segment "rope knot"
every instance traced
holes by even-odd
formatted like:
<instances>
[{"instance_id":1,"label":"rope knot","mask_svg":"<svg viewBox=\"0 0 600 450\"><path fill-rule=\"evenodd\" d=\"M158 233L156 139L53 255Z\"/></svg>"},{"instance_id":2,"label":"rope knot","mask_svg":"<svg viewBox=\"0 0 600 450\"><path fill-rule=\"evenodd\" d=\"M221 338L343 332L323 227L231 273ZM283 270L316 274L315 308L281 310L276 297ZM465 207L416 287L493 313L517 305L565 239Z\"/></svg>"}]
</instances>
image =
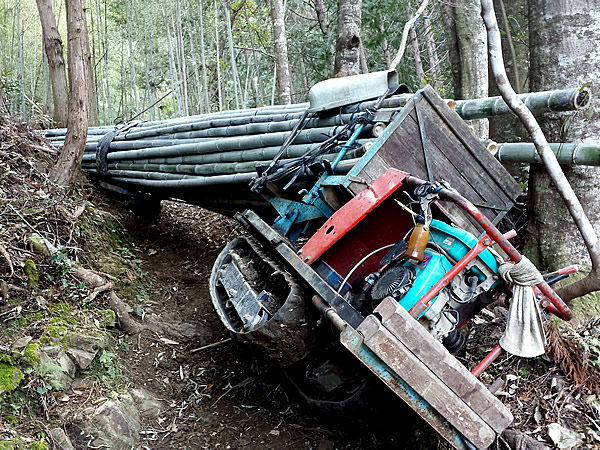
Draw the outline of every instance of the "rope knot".
<instances>
[{"instance_id":1,"label":"rope knot","mask_svg":"<svg viewBox=\"0 0 600 450\"><path fill-rule=\"evenodd\" d=\"M543 277L533 263L523 255L521 262L515 264L505 263L501 264L498 271L500 276L507 282L523 286L530 286L538 284L543 281Z\"/></svg>"}]
</instances>

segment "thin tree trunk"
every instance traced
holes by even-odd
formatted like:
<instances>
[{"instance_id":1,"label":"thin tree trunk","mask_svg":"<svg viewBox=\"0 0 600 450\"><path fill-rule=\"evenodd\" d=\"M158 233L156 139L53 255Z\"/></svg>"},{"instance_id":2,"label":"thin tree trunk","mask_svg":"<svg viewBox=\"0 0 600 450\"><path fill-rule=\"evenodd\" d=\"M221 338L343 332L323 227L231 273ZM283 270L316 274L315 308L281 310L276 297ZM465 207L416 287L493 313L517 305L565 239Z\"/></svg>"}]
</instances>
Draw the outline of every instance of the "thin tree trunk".
<instances>
[{"instance_id":1,"label":"thin tree trunk","mask_svg":"<svg viewBox=\"0 0 600 450\"><path fill-rule=\"evenodd\" d=\"M109 50L108 31L108 21L107 4L107 0L104 0L104 54L105 80L108 117L111 123L114 121L111 98L110 93L109 60L110 48Z\"/></svg>"},{"instance_id":2,"label":"thin tree trunk","mask_svg":"<svg viewBox=\"0 0 600 450\"><path fill-rule=\"evenodd\" d=\"M207 67L205 53L204 35L203 16L203 11L202 0L198 0L199 4L199 20L201 53L202 71L202 82L203 92L205 103L205 111L210 113L210 104L208 88L207 79Z\"/></svg>"},{"instance_id":3,"label":"thin tree trunk","mask_svg":"<svg viewBox=\"0 0 600 450\"><path fill-rule=\"evenodd\" d=\"M522 88L519 71L519 67L514 44L510 24L506 12L505 6L503 0L496 0L500 6L499 10L502 21L503 26L506 37L505 42L507 43L511 60L512 68L512 73L514 81L513 85L516 93L520 93L522 90Z\"/></svg>"},{"instance_id":4,"label":"thin tree trunk","mask_svg":"<svg viewBox=\"0 0 600 450\"><path fill-rule=\"evenodd\" d=\"M458 99L463 98L461 82L462 77L461 70L461 63L460 59L457 34L456 33L456 24L455 9L450 5L442 3L440 4L442 21L444 25L444 32L449 54L450 67L452 74L454 93L454 98Z\"/></svg>"},{"instance_id":5,"label":"thin tree trunk","mask_svg":"<svg viewBox=\"0 0 600 450\"><path fill-rule=\"evenodd\" d=\"M467 99L483 98L488 96L488 73L487 40L486 30L480 14L481 8L478 0L464 0L455 9L455 21L461 69L461 96L456 98ZM481 139L487 138L489 134L489 122L486 118L471 122L475 135Z\"/></svg>"},{"instance_id":6,"label":"thin tree trunk","mask_svg":"<svg viewBox=\"0 0 600 450\"><path fill-rule=\"evenodd\" d=\"M178 49L182 84L183 88L183 115L189 115L188 96L187 69L184 44L183 39L182 22L180 1L176 0L176 28Z\"/></svg>"},{"instance_id":7,"label":"thin tree trunk","mask_svg":"<svg viewBox=\"0 0 600 450\"><path fill-rule=\"evenodd\" d=\"M65 186L72 184L79 170L82 157L84 152L88 126L88 107L86 67L85 61L87 48L86 41L82 35L85 29L85 16L83 0L66 0L68 44L69 78L70 83L69 104L69 117L65 142L57 163L51 172L50 177L53 182Z\"/></svg>"},{"instance_id":8,"label":"thin tree trunk","mask_svg":"<svg viewBox=\"0 0 600 450\"><path fill-rule=\"evenodd\" d=\"M361 39L360 37L362 0L338 0L338 25L335 51L334 72L334 77L341 77L360 74L360 51Z\"/></svg>"},{"instance_id":9,"label":"thin tree trunk","mask_svg":"<svg viewBox=\"0 0 600 450\"><path fill-rule=\"evenodd\" d=\"M217 13L218 9L218 5L217 0L214 1L215 23L215 35L216 57L217 83L219 112L223 110L223 102L221 84L220 57L219 44L219 38L218 15Z\"/></svg>"},{"instance_id":10,"label":"thin tree trunk","mask_svg":"<svg viewBox=\"0 0 600 450\"><path fill-rule=\"evenodd\" d=\"M171 40L171 35L168 18L166 12L163 7L163 15L165 23L168 49L169 67L171 87L173 93L174 103L174 111L178 116L182 116L182 110L180 94L179 89L179 83L177 77L177 72L175 64L175 57L173 52L173 48Z\"/></svg>"},{"instance_id":11,"label":"thin tree trunk","mask_svg":"<svg viewBox=\"0 0 600 450\"><path fill-rule=\"evenodd\" d=\"M272 23L274 50L276 73L276 80L279 103L283 105L291 104L291 80L289 64L287 43L285 25L285 16L283 4L281 0L271 0L271 5L270 12Z\"/></svg>"},{"instance_id":12,"label":"thin tree trunk","mask_svg":"<svg viewBox=\"0 0 600 450\"><path fill-rule=\"evenodd\" d=\"M366 56L365 49L362 40L361 41L359 52L360 61L361 73L365 74L370 72L369 71Z\"/></svg>"},{"instance_id":13,"label":"thin tree trunk","mask_svg":"<svg viewBox=\"0 0 600 450\"><path fill-rule=\"evenodd\" d=\"M432 23L429 17L425 16L424 18L425 38L429 62L430 84L437 85L441 80L441 69L435 41L433 36Z\"/></svg>"},{"instance_id":14,"label":"thin tree trunk","mask_svg":"<svg viewBox=\"0 0 600 450\"><path fill-rule=\"evenodd\" d=\"M379 24L379 29L383 37L381 46L384 56L385 61L385 65L386 67L390 67L391 63L391 58L389 41L388 41L386 36L387 32L383 23L383 21L382 20Z\"/></svg>"},{"instance_id":15,"label":"thin tree trunk","mask_svg":"<svg viewBox=\"0 0 600 450\"><path fill-rule=\"evenodd\" d=\"M323 0L315 0L314 3L315 10L320 28L323 34L326 38L328 40L330 36L330 29L329 22L326 9L325 8Z\"/></svg>"},{"instance_id":16,"label":"thin tree trunk","mask_svg":"<svg viewBox=\"0 0 600 450\"><path fill-rule=\"evenodd\" d=\"M150 69L149 67L151 59L149 59L148 54L148 46L149 48L147 36L148 32L146 10L143 17L144 31L144 75L146 91L144 97L144 106L146 103L146 97L148 97L148 101L152 106L155 102L153 95L153 91L151 85ZM149 117L151 121L155 120L155 115L154 106L149 107ZM150 39L150 46L151 47L152 43L152 36ZM150 52L153 50L150 48Z\"/></svg>"},{"instance_id":17,"label":"thin tree trunk","mask_svg":"<svg viewBox=\"0 0 600 450\"><path fill-rule=\"evenodd\" d=\"M419 83L419 87L424 86L425 82L425 74L421 58L419 45L418 38L414 25L410 29L411 47L415 64L415 67L417 79Z\"/></svg>"},{"instance_id":18,"label":"thin tree trunk","mask_svg":"<svg viewBox=\"0 0 600 450\"><path fill-rule=\"evenodd\" d=\"M85 13L86 10L84 5L83 15L82 30L83 55L86 68L85 73L86 77L88 102L88 110L89 126L98 126L98 103L91 59L87 21Z\"/></svg>"},{"instance_id":19,"label":"thin tree trunk","mask_svg":"<svg viewBox=\"0 0 600 450\"><path fill-rule=\"evenodd\" d=\"M49 74L52 87L54 111L53 117L56 127L64 127L67 125L68 111L68 93L67 82L62 42L56 23L52 7L52 0L37 0L37 5L39 13L43 36L45 51L47 57L49 69Z\"/></svg>"},{"instance_id":20,"label":"thin tree trunk","mask_svg":"<svg viewBox=\"0 0 600 450\"><path fill-rule=\"evenodd\" d=\"M414 15L411 16L404 25L400 44L396 55L388 67L390 69L396 69L396 68L402 59L405 51L409 32L414 25L416 21L425 10L428 4L429 0L423 0L421 4L417 10Z\"/></svg>"},{"instance_id":21,"label":"thin tree trunk","mask_svg":"<svg viewBox=\"0 0 600 450\"><path fill-rule=\"evenodd\" d=\"M246 23L252 51L252 55L253 63L257 72L258 94L258 99L256 105L258 107L264 103L265 96L265 92L264 87L260 73L258 61L256 54L255 43L253 33L253 29L249 26L250 22L248 14L246 7L244 9L245 21Z\"/></svg>"},{"instance_id":22,"label":"thin tree trunk","mask_svg":"<svg viewBox=\"0 0 600 450\"><path fill-rule=\"evenodd\" d=\"M126 6L127 20L128 47L129 51L130 78L132 93L132 111L134 112L138 110L139 106L139 94L137 86L137 79L135 67L135 61L133 48L133 44L132 29L131 24L134 19L133 18L131 12L132 6L135 12L135 5L133 4L133 0L130 2L128 1Z\"/></svg>"},{"instance_id":23,"label":"thin tree trunk","mask_svg":"<svg viewBox=\"0 0 600 450\"><path fill-rule=\"evenodd\" d=\"M226 3L224 6L226 15L227 30L229 49L231 64L232 74L234 89L236 109L240 109L240 92L241 90L239 76L235 59L231 18L229 11L229 7Z\"/></svg>"},{"instance_id":24,"label":"thin tree trunk","mask_svg":"<svg viewBox=\"0 0 600 450\"><path fill-rule=\"evenodd\" d=\"M196 57L195 53L194 40L190 30L188 29L188 35L190 46L190 55L191 61L193 68L194 76L196 91L196 101L194 107L194 114L200 114L204 108L203 109L202 94L202 90Z\"/></svg>"},{"instance_id":25,"label":"thin tree trunk","mask_svg":"<svg viewBox=\"0 0 600 450\"><path fill-rule=\"evenodd\" d=\"M24 63L23 32L22 28L21 5L20 0L17 0L17 4L16 7L18 16L17 19L17 50L18 72L20 99L19 108L21 120L25 120L26 101L25 98L25 74Z\"/></svg>"}]
</instances>

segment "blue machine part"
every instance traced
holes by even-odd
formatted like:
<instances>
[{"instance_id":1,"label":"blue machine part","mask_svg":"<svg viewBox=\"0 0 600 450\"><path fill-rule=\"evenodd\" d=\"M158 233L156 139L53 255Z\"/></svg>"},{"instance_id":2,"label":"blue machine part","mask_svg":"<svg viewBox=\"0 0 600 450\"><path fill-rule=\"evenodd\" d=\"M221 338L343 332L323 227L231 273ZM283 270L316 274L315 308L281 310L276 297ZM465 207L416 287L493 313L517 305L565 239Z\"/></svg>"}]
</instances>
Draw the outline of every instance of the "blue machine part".
<instances>
[{"instance_id":1,"label":"blue machine part","mask_svg":"<svg viewBox=\"0 0 600 450\"><path fill-rule=\"evenodd\" d=\"M413 266L416 270L416 277L412 287L399 302L404 309L410 310L424 294L426 294L454 265L443 255L436 251L428 249L425 253L425 260L418 265L408 261L403 264L407 266ZM447 252L449 256L457 261L463 258L472 247L477 243L478 239L465 230L452 226L438 220L431 220L429 241ZM498 273L498 263L490 251L486 249L479 256L480 260L494 273ZM473 273L483 280L486 276L474 266ZM438 297L435 297L430 305L434 304Z\"/></svg>"},{"instance_id":2,"label":"blue machine part","mask_svg":"<svg viewBox=\"0 0 600 450\"><path fill-rule=\"evenodd\" d=\"M437 252L428 249L425 252L425 258L420 264L416 265L408 260L404 265L414 267L416 271L416 276L413 285L410 289L402 298L399 302L401 306L407 310L410 310L422 296L426 294L452 267L452 263L444 256ZM437 300L436 296L431 303L431 306Z\"/></svg>"},{"instance_id":3,"label":"blue machine part","mask_svg":"<svg viewBox=\"0 0 600 450\"><path fill-rule=\"evenodd\" d=\"M470 249L476 245L478 239L470 233L464 230L434 219L430 225L430 241L444 250L454 259L458 261L463 258ZM494 273L498 273L498 264L495 258L487 248L477 257Z\"/></svg>"}]
</instances>

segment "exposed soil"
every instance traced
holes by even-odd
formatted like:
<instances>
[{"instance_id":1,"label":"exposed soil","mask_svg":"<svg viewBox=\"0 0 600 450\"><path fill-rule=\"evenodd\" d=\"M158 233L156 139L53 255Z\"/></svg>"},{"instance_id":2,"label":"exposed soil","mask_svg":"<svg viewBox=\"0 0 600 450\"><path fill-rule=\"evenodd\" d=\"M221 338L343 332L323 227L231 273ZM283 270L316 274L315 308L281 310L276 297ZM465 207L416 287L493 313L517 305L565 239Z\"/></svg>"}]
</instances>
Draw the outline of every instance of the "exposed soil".
<instances>
[{"instance_id":1,"label":"exposed soil","mask_svg":"<svg viewBox=\"0 0 600 450\"><path fill-rule=\"evenodd\" d=\"M400 423L410 423L421 420L413 417L403 418L404 408L396 412L397 424L393 430L385 431L375 423L368 423L368 418L343 418L324 421L311 415L285 387L284 377L278 369L256 359L237 342L232 340L212 308L208 290L208 282L212 265L219 251L232 237L241 232L235 221L199 208L175 202L163 202L163 209L159 217L150 224L137 224L130 213L121 212L141 254L142 268L152 282L149 300L142 303L146 309L170 321L181 321L201 326L193 338L175 344L161 341L161 337L145 332L129 339L127 352L121 351L124 375L137 387L143 387L155 393L170 406L158 419L147 418L145 445L153 449L234 448L309 448L321 450L339 448L415 448L415 441L422 432L420 427L401 430ZM351 426L339 426L345 421L351 422ZM198 349L216 343L214 347Z\"/></svg>"}]
</instances>

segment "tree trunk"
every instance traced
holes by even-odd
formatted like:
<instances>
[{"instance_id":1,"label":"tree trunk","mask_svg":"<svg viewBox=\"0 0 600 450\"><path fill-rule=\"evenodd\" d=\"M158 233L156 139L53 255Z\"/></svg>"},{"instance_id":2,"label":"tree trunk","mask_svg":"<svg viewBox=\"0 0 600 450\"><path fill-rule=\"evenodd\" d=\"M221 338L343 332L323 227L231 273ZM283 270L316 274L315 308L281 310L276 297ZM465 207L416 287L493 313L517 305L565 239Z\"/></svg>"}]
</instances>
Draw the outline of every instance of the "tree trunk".
<instances>
[{"instance_id":1,"label":"tree trunk","mask_svg":"<svg viewBox=\"0 0 600 450\"><path fill-rule=\"evenodd\" d=\"M199 0L199 21L201 54L202 70L202 83L203 93L205 105L205 112L208 113L210 112L210 104L208 88L207 81L207 68L205 52L204 35L203 15L203 11L202 0Z\"/></svg>"},{"instance_id":2,"label":"tree trunk","mask_svg":"<svg viewBox=\"0 0 600 450\"><path fill-rule=\"evenodd\" d=\"M56 165L51 172L50 177L53 182L65 186L72 184L79 170L87 136L88 126L86 75L86 48L89 55L89 47L85 46L86 41L82 35L85 28L85 17L83 0L66 0L68 47L69 75L70 88L69 99L69 116L66 136L64 145Z\"/></svg>"},{"instance_id":3,"label":"tree trunk","mask_svg":"<svg viewBox=\"0 0 600 450\"><path fill-rule=\"evenodd\" d=\"M183 38L182 22L180 1L177 0L175 5L176 17L175 29L177 42L177 46L178 64L181 74L182 95L183 113L185 116L189 115L189 99L187 77L187 68Z\"/></svg>"},{"instance_id":4,"label":"tree trunk","mask_svg":"<svg viewBox=\"0 0 600 450\"><path fill-rule=\"evenodd\" d=\"M291 104L291 78L289 64L287 43L285 27L283 2L280 0L271 0L271 7L270 11L271 15L273 32L274 51L276 70L276 76L277 90L280 104L284 105Z\"/></svg>"},{"instance_id":5,"label":"tree trunk","mask_svg":"<svg viewBox=\"0 0 600 450\"><path fill-rule=\"evenodd\" d=\"M359 56L361 71L364 74L369 73L368 64L367 62L365 49L362 40L360 45L359 52Z\"/></svg>"},{"instance_id":6,"label":"tree trunk","mask_svg":"<svg viewBox=\"0 0 600 450\"><path fill-rule=\"evenodd\" d=\"M328 40L330 35L330 29L329 22L323 0L315 0L314 4L315 10L317 17L318 22L321 30L326 39Z\"/></svg>"},{"instance_id":7,"label":"tree trunk","mask_svg":"<svg viewBox=\"0 0 600 450\"><path fill-rule=\"evenodd\" d=\"M88 102L87 108L88 110L88 126L98 126L98 103L92 64L91 59L87 21L85 13L85 6L82 2L83 6L83 18L81 34L83 55L85 66L86 86Z\"/></svg>"},{"instance_id":8,"label":"tree trunk","mask_svg":"<svg viewBox=\"0 0 600 450\"><path fill-rule=\"evenodd\" d=\"M530 91L578 86L590 81L595 82L600 79L600 63L597 51L597 44L600 37L600 18L596 12L600 10L600 1L574 0L567 2L556 0L529 0L530 53ZM527 248L542 267L558 267L568 263L589 263L588 255L574 224L556 194L543 167L532 166L530 177L530 195L532 239ZM597 96L592 101L588 114L559 114L547 115L539 120L549 142L582 142L592 140L600 134L600 101ZM600 233L600 217L598 206L598 199L600 195L600 172L597 167L573 166L564 171L584 207L596 233Z\"/></svg>"},{"instance_id":9,"label":"tree trunk","mask_svg":"<svg viewBox=\"0 0 600 450\"><path fill-rule=\"evenodd\" d=\"M361 40L360 36L362 0L338 0L338 24L335 53L334 72L334 77L341 77L360 74L360 63L359 65Z\"/></svg>"},{"instance_id":10,"label":"tree trunk","mask_svg":"<svg viewBox=\"0 0 600 450\"><path fill-rule=\"evenodd\" d=\"M49 69L49 73L52 89L54 110L53 119L57 127L66 127L68 115L68 91L62 41L58 30L52 8L52 0L37 0L37 5L39 13L43 36L45 51L47 57Z\"/></svg>"},{"instance_id":11,"label":"tree trunk","mask_svg":"<svg viewBox=\"0 0 600 450\"><path fill-rule=\"evenodd\" d=\"M478 0L464 0L455 9L455 30L458 46L458 53L460 60L460 90L455 89L455 99L470 99L488 97L487 33L480 14L481 8ZM489 133L489 123L487 119L482 119L471 122L475 135L481 139L487 138Z\"/></svg>"},{"instance_id":12,"label":"tree trunk","mask_svg":"<svg viewBox=\"0 0 600 450\"><path fill-rule=\"evenodd\" d=\"M430 85L437 86L441 81L442 76L440 63L436 45L434 38L434 35L432 23L429 17L425 15L424 20L425 38L429 62Z\"/></svg>"},{"instance_id":13,"label":"tree trunk","mask_svg":"<svg viewBox=\"0 0 600 450\"><path fill-rule=\"evenodd\" d=\"M457 99L462 98L461 79L461 66L456 28L455 11L453 7L447 4L440 4L442 21L444 26L444 32L449 54L450 68L452 73L452 77L454 90L454 98Z\"/></svg>"},{"instance_id":14,"label":"tree trunk","mask_svg":"<svg viewBox=\"0 0 600 450\"><path fill-rule=\"evenodd\" d=\"M382 39L381 47L383 52L385 63L385 67L389 67L391 63L391 58L389 41L387 39L386 34L387 36L387 31L384 25L382 20L379 24L379 31L380 31L383 38Z\"/></svg>"},{"instance_id":15,"label":"tree trunk","mask_svg":"<svg viewBox=\"0 0 600 450\"><path fill-rule=\"evenodd\" d=\"M423 87L425 83L425 74L420 53L418 38L414 24L410 31L411 47L415 64L415 68L417 79L419 83L419 88Z\"/></svg>"}]
</instances>

